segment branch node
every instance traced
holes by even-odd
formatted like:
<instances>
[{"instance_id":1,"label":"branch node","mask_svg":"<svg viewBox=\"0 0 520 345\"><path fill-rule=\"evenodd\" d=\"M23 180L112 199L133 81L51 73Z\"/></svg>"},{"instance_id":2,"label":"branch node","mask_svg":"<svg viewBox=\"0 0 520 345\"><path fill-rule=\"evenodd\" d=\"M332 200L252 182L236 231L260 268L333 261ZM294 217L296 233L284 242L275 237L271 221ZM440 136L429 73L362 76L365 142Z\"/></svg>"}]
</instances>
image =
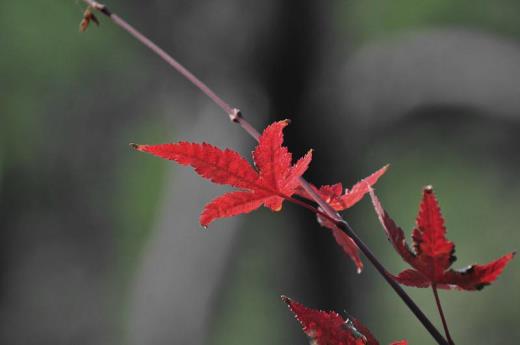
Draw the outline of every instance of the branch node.
<instances>
[{"instance_id":1,"label":"branch node","mask_svg":"<svg viewBox=\"0 0 520 345\"><path fill-rule=\"evenodd\" d=\"M243 117L241 112L240 109L234 108L233 108L231 113L228 114L230 119L233 123L239 123L240 119Z\"/></svg>"},{"instance_id":2,"label":"branch node","mask_svg":"<svg viewBox=\"0 0 520 345\"><path fill-rule=\"evenodd\" d=\"M107 8L107 6L98 2L94 0L86 0L85 2L92 8L110 17L112 15L111 11Z\"/></svg>"},{"instance_id":3,"label":"branch node","mask_svg":"<svg viewBox=\"0 0 520 345\"><path fill-rule=\"evenodd\" d=\"M92 1L90 2L90 6L91 6L95 9L99 11L102 11L107 7L103 4L101 4L96 1Z\"/></svg>"}]
</instances>

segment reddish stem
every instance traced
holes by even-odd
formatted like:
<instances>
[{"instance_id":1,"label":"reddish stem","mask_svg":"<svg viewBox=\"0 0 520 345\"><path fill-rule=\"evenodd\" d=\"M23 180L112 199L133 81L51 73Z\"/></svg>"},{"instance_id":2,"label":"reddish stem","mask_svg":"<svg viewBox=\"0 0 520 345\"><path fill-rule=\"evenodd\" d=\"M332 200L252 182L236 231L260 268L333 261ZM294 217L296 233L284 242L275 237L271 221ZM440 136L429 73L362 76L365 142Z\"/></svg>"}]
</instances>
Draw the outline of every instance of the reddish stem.
<instances>
[{"instance_id":1,"label":"reddish stem","mask_svg":"<svg viewBox=\"0 0 520 345\"><path fill-rule=\"evenodd\" d=\"M392 277L368 247L357 235L347 222L315 192L308 182L300 177L299 181L302 187L314 200L323 211L319 210L308 204L297 199L284 197L288 200L319 214L334 222L336 226L344 231L350 236L373 265L433 337L439 345L450 345L422 311L409 296ZM250 135L257 141L260 135L258 131L248 122L244 118L239 109L232 107L223 100L204 83L171 56L119 16L113 13L104 5L92 0L83 0L86 4L110 18L115 24L131 35L148 48L198 88L219 106L229 117L231 121L238 124Z\"/></svg>"},{"instance_id":2,"label":"reddish stem","mask_svg":"<svg viewBox=\"0 0 520 345\"><path fill-rule=\"evenodd\" d=\"M448 326L442 307L438 293L436 284L432 284L432 288L436 303L442 322L445 333L448 341L450 345L455 345L452 339L449 331Z\"/></svg>"}]
</instances>

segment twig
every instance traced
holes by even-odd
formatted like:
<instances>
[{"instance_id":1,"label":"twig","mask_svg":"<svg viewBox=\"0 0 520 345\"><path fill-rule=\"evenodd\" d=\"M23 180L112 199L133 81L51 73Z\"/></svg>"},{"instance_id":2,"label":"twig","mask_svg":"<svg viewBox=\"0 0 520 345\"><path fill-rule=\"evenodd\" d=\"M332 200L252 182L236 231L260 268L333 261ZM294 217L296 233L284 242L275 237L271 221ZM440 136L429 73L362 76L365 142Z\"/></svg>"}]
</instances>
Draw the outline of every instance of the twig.
<instances>
[{"instance_id":1,"label":"twig","mask_svg":"<svg viewBox=\"0 0 520 345\"><path fill-rule=\"evenodd\" d=\"M169 65L205 94L219 107L227 114L232 122L239 125L251 136L258 141L260 134L244 117L240 110L231 106L222 99L204 83L171 56L123 19L109 10L108 7L93 0L83 0L86 4L110 18L112 22L121 28L136 39L142 44L147 47ZM318 210L303 202L306 206L300 205L307 208L313 208L313 212L322 214L328 219L334 222L336 226L344 231L350 236L360 249L392 288L437 342L440 345L450 345L422 311L409 296L392 277L377 258L368 247L358 236L347 222L331 207L319 196L305 179L301 178L299 180L300 184L319 206L323 211ZM289 198L289 201L295 202L296 199Z\"/></svg>"},{"instance_id":2,"label":"twig","mask_svg":"<svg viewBox=\"0 0 520 345\"><path fill-rule=\"evenodd\" d=\"M448 326L442 307L438 293L436 284L432 284L432 288L435 299L437 306L442 322L445 333L448 341L450 345L455 345L452 339L449 331Z\"/></svg>"}]
</instances>

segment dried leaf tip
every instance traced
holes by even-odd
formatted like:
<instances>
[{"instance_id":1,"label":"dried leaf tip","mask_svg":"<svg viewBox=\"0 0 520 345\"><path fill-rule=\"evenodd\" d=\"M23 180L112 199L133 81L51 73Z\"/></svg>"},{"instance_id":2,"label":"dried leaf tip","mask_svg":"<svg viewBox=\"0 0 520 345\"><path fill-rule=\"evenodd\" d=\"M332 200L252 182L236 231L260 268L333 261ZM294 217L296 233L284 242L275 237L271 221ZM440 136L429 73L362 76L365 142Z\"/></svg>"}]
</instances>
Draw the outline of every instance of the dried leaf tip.
<instances>
[{"instance_id":1,"label":"dried leaf tip","mask_svg":"<svg viewBox=\"0 0 520 345\"><path fill-rule=\"evenodd\" d=\"M96 16L93 14L91 6L88 6L85 10L83 14L83 18L79 26L79 31L82 32L86 31L91 21L95 23L97 27L98 25L99 27L99 22Z\"/></svg>"},{"instance_id":2,"label":"dried leaf tip","mask_svg":"<svg viewBox=\"0 0 520 345\"><path fill-rule=\"evenodd\" d=\"M425 193L432 193L433 191L433 187L432 185L428 185L426 186L425 186L423 190L424 190Z\"/></svg>"},{"instance_id":3,"label":"dried leaf tip","mask_svg":"<svg viewBox=\"0 0 520 345\"><path fill-rule=\"evenodd\" d=\"M284 295L282 295L280 296L283 302L287 304L290 304L291 300L286 296Z\"/></svg>"},{"instance_id":4,"label":"dried leaf tip","mask_svg":"<svg viewBox=\"0 0 520 345\"><path fill-rule=\"evenodd\" d=\"M136 150L140 150L141 145L134 143L129 143L129 146L134 149Z\"/></svg>"}]
</instances>

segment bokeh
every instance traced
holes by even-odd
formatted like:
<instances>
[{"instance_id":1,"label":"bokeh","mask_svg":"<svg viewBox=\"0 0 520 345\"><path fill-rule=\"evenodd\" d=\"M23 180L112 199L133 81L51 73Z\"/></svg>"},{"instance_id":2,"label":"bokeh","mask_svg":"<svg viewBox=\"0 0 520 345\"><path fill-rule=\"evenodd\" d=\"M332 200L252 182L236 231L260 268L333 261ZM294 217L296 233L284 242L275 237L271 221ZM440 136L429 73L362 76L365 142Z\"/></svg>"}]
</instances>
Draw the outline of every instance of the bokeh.
<instances>
[{"instance_id":1,"label":"bokeh","mask_svg":"<svg viewBox=\"0 0 520 345\"><path fill-rule=\"evenodd\" d=\"M304 344L308 341L279 297L282 293L314 308L330 309L362 319L384 344L406 337L410 344L433 344L433 340L369 265L360 276L327 231L317 225L312 214L288 204L280 214L265 210L219 222L203 231L198 224L198 214L206 202L227 189L201 180L191 170L133 151L127 143L157 143L189 140L233 148L248 157L255 143L207 98L143 47L100 15L101 27L91 26L84 34L77 31L85 7L80 0L45 1L0 1L0 343L14 345L49 344L210 344ZM254 0L112 0L107 5L157 42L243 113L258 129L277 119L291 118L285 141L297 156L314 147L314 160L306 176L316 184L343 182L347 187L389 162L393 166L376 187L383 204L407 233L412 229L422 187L431 183L437 192L448 228L448 237L457 244L457 267L489 261L520 246L518 227L520 150L520 2L512 0L338 0L334 1ZM495 284L479 292L440 292L453 338L457 344L511 344L520 341L519 270L515 260ZM385 238L367 199L343 214L393 273L405 267ZM407 289L439 328L440 324L429 289Z\"/></svg>"}]
</instances>

